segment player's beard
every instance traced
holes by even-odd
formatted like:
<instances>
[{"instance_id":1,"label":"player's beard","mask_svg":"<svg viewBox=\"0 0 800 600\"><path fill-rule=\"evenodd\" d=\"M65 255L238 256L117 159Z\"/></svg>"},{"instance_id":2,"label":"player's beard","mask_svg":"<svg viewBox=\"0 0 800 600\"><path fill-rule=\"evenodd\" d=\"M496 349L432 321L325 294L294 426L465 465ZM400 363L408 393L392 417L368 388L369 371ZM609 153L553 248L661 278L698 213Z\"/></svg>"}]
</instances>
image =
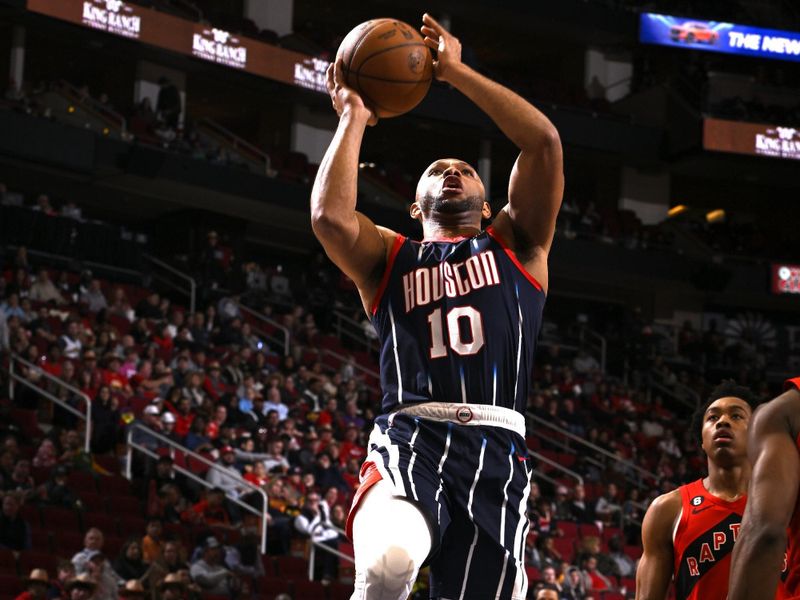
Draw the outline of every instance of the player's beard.
<instances>
[{"instance_id":1,"label":"player's beard","mask_svg":"<svg viewBox=\"0 0 800 600\"><path fill-rule=\"evenodd\" d=\"M422 212L425 216L435 213L451 215L472 212L481 212L484 202L483 198L477 195L469 196L459 199L446 196L442 194L436 195L427 192L419 201L419 205Z\"/></svg>"}]
</instances>

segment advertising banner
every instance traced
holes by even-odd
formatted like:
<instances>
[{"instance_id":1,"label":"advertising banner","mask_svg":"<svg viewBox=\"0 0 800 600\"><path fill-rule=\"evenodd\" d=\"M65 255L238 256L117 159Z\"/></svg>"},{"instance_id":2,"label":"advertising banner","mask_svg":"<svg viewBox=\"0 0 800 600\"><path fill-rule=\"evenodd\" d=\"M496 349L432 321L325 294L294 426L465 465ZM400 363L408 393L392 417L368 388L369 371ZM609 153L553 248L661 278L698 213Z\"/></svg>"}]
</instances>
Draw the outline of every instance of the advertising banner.
<instances>
[{"instance_id":1,"label":"advertising banner","mask_svg":"<svg viewBox=\"0 0 800 600\"><path fill-rule=\"evenodd\" d=\"M709 150L786 159L800 159L800 129L772 125L707 118L704 120L703 147Z\"/></svg>"},{"instance_id":2,"label":"advertising banner","mask_svg":"<svg viewBox=\"0 0 800 600\"><path fill-rule=\"evenodd\" d=\"M723 22L692 19L653 13L641 13L640 18L640 41L645 43L740 55L783 60L800 61L800 32L767 29Z\"/></svg>"},{"instance_id":3,"label":"advertising banner","mask_svg":"<svg viewBox=\"0 0 800 600\"><path fill-rule=\"evenodd\" d=\"M772 291L776 294L800 294L800 265L772 264Z\"/></svg>"}]
</instances>

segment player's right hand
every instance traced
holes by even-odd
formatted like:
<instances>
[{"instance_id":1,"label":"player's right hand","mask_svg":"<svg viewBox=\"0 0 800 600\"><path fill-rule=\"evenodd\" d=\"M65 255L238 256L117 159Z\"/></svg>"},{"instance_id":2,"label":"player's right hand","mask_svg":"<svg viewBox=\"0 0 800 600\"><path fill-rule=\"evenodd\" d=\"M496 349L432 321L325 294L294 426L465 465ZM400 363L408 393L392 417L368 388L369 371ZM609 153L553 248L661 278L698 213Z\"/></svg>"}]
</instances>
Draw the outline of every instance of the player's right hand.
<instances>
[{"instance_id":1,"label":"player's right hand","mask_svg":"<svg viewBox=\"0 0 800 600\"><path fill-rule=\"evenodd\" d=\"M375 125L378 121L377 115L371 109L367 107L360 95L353 89L345 84L343 73L343 62L342 58L337 58L328 68L326 75L327 75L326 85L331 98L333 107L339 117L344 113L345 109L349 109L368 114L367 124L371 126Z\"/></svg>"}]
</instances>

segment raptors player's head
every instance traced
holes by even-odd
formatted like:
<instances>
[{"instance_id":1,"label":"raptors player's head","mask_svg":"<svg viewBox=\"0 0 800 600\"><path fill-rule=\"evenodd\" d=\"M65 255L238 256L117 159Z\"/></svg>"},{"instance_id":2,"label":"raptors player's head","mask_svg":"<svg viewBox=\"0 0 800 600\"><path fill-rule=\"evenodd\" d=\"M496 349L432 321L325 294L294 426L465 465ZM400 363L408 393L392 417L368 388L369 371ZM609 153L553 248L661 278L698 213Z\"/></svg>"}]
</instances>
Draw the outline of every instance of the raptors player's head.
<instances>
[{"instance_id":1,"label":"raptors player's head","mask_svg":"<svg viewBox=\"0 0 800 600\"><path fill-rule=\"evenodd\" d=\"M747 431L750 420L759 400L749 388L742 386L731 380L724 380L712 392L706 402L696 410L693 421L693 431L700 438L703 450L711 461L720 466L734 465L747 460Z\"/></svg>"},{"instance_id":2,"label":"raptors player's head","mask_svg":"<svg viewBox=\"0 0 800 600\"><path fill-rule=\"evenodd\" d=\"M424 222L434 222L441 225L473 226L480 229L481 219L488 219L491 215L491 210L486 198L484 186L475 169L466 162L453 158L438 159L427 167L420 178L417 186L415 200L410 209L411 217Z\"/></svg>"}]
</instances>

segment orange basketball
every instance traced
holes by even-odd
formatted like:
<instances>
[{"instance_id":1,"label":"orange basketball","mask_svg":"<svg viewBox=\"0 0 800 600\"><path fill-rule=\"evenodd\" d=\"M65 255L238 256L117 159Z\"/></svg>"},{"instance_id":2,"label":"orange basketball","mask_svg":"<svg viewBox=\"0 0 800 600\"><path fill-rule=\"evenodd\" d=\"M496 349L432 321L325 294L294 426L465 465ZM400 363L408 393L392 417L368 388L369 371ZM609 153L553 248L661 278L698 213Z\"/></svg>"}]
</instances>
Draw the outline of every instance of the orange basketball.
<instances>
[{"instance_id":1,"label":"orange basketball","mask_svg":"<svg viewBox=\"0 0 800 600\"><path fill-rule=\"evenodd\" d=\"M351 30L342 42L336 56L343 58L343 74L347 85L358 91L365 103L381 118L394 117L410 111L423 99L430 87L433 74L432 55L418 30L404 22L383 17L362 23Z\"/></svg>"}]
</instances>

